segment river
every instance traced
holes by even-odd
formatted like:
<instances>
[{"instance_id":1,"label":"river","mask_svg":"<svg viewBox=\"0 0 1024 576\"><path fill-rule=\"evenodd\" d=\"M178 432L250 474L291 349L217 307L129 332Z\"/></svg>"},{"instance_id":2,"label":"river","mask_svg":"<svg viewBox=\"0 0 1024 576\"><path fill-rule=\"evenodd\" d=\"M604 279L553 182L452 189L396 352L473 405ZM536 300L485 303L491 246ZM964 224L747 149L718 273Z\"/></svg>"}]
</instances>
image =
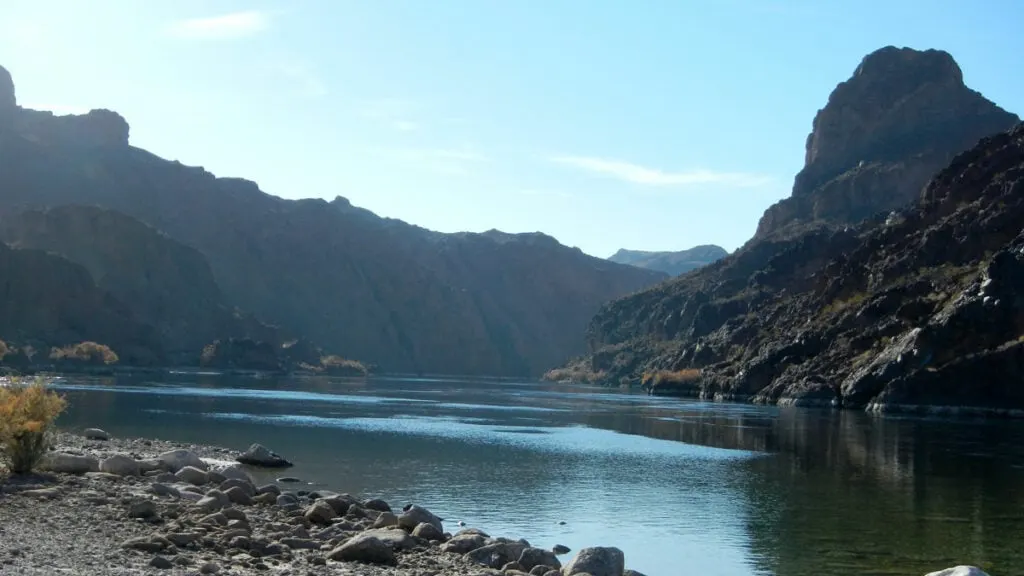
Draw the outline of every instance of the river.
<instances>
[{"instance_id":1,"label":"river","mask_svg":"<svg viewBox=\"0 0 1024 576\"><path fill-rule=\"evenodd\" d=\"M68 377L55 383L70 404L59 425L70 428L100 427L117 436L155 438L242 448L259 441L297 464L285 473L317 487L386 499L394 505L417 502L445 518L447 530L456 531L459 520L493 534L526 538L535 546L617 546L626 553L627 566L651 576L698 574L705 576L866 576L917 576L956 564L976 564L996 575L1024 574L1024 421L877 416L854 412L702 402L547 383L461 379L379 378L352 380L313 377L251 378L173 372L164 376Z\"/></svg>"}]
</instances>

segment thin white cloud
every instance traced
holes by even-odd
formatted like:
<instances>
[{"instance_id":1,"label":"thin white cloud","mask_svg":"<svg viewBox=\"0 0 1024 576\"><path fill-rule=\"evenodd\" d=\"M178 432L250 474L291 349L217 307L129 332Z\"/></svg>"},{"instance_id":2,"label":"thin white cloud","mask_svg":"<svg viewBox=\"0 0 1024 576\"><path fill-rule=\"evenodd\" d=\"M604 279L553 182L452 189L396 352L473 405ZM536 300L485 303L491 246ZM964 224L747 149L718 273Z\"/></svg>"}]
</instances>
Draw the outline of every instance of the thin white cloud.
<instances>
[{"instance_id":1,"label":"thin white cloud","mask_svg":"<svg viewBox=\"0 0 1024 576\"><path fill-rule=\"evenodd\" d=\"M174 22L168 27L168 31L172 36L189 39L214 40L224 40L248 37L264 31L270 26L270 18L268 13L252 10L224 14L216 16L185 19Z\"/></svg>"},{"instance_id":2,"label":"thin white cloud","mask_svg":"<svg viewBox=\"0 0 1024 576\"><path fill-rule=\"evenodd\" d=\"M764 185L772 181L771 177L762 175L742 173L721 172L706 170L696 170L676 172L667 172L622 161L591 157L571 156L557 156L550 158L552 162L611 177L631 183L652 186L683 186L699 184L717 184L738 187L752 187Z\"/></svg>"}]
</instances>

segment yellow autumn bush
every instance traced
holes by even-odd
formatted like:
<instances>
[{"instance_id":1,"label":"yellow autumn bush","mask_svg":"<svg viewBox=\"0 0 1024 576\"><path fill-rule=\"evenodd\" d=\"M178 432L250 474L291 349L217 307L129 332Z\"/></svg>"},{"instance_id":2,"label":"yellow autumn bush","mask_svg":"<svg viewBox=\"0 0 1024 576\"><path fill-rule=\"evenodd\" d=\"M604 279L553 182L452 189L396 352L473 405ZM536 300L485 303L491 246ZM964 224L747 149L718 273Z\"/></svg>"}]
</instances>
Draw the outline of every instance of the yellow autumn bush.
<instances>
[{"instance_id":1,"label":"yellow autumn bush","mask_svg":"<svg viewBox=\"0 0 1024 576\"><path fill-rule=\"evenodd\" d=\"M0 385L0 458L12 473L23 474L31 472L49 448L50 435L54 422L66 406L66 401L56 393L48 389L43 379L36 379L29 383L15 381Z\"/></svg>"}]
</instances>

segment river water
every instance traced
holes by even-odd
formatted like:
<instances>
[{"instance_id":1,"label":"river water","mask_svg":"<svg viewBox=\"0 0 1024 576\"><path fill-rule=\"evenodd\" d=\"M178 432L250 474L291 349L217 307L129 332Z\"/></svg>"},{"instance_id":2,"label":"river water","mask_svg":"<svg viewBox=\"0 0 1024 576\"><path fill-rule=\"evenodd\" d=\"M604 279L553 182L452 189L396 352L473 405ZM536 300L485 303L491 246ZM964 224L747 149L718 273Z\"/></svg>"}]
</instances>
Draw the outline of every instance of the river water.
<instances>
[{"instance_id":1,"label":"river water","mask_svg":"<svg viewBox=\"0 0 1024 576\"><path fill-rule=\"evenodd\" d=\"M60 423L69 428L100 427L117 436L158 438L242 449L257 441L295 462L286 474L323 488L386 499L394 505L419 502L444 518L447 530L456 531L459 520L495 535L526 537L535 547L613 545L625 551L627 566L651 576L720 576L919 575L962 563L980 565L995 576L1024 574L1024 422L869 416L864 413L698 402L592 388L528 382L421 379L240 378L205 374L170 374L156 377L67 378L56 382L70 404Z\"/></svg>"}]
</instances>

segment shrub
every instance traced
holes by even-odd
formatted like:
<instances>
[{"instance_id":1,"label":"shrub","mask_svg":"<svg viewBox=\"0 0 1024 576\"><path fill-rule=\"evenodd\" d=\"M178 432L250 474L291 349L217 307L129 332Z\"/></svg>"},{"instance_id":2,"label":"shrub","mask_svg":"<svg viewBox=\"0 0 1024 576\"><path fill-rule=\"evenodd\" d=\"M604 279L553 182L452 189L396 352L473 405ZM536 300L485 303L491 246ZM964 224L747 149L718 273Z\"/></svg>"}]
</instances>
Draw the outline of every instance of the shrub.
<instances>
[{"instance_id":1,"label":"shrub","mask_svg":"<svg viewBox=\"0 0 1024 576\"><path fill-rule=\"evenodd\" d=\"M49 448L50 434L53 423L67 404L62 397L48 389L42 379L37 379L27 385L16 381L0 388L0 455L11 472L18 474L30 473Z\"/></svg>"},{"instance_id":2,"label":"shrub","mask_svg":"<svg viewBox=\"0 0 1024 576\"><path fill-rule=\"evenodd\" d=\"M0 340L0 361L11 352L7 344L2 340Z\"/></svg>"},{"instance_id":3,"label":"shrub","mask_svg":"<svg viewBox=\"0 0 1024 576\"><path fill-rule=\"evenodd\" d=\"M72 360L96 364L104 364L108 365L117 363L120 359L115 352L107 346L94 342L88 341L59 348L51 348L50 359L57 361L68 361Z\"/></svg>"},{"instance_id":4,"label":"shrub","mask_svg":"<svg viewBox=\"0 0 1024 576\"><path fill-rule=\"evenodd\" d=\"M642 386L647 387L655 387L668 384L682 384L695 382L700 379L702 372L700 369L691 369L672 371L664 370L644 373L641 382Z\"/></svg>"},{"instance_id":5,"label":"shrub","mask_svg":"<svg viewBox=\"0 0 1024 576\"><path fill-rule=\"evenodd\" d=\"M358 361L346 359L336 355L327 355L320 358L320 366L328 372L337 372L366 375L369 372L365 365Z\"/></svg>"},{"instance_id":6,"label":"shrub","mask_svg":"<svg viewBox=\"0 0 1024 576\"><path fill-rule=\"evenodd\" d=\"M552 369L545 373L542 377L543 380L558 382L582 383L589 384L596 384L604 382L607 378L607 374L603 371L596 372L581 364L570 365L570 366Z\"/></svg>"}]
</instances>

